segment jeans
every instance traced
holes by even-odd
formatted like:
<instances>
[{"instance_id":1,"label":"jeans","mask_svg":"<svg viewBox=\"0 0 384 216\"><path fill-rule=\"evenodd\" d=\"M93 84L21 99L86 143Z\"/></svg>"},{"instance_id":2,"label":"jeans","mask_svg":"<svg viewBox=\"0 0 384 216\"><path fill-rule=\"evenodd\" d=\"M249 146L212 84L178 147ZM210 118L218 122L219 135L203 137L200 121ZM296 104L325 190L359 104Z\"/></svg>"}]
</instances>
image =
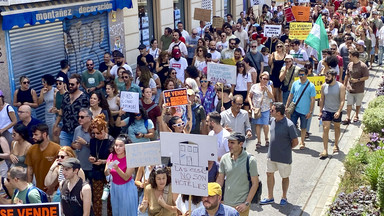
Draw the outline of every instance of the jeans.
<instances>
[{"instance_id":1,"label":"jeans","mask_svg":"<svg viewBox=\"0 0 384 216\"><path fill-rule=\"evenodd\" d=\"M381 65L383 60L384 46L379 46L378 59L378 64Z\"/></svg>"},{"instance_id":2,"label":"jeans","mask_svg":"<svg viewBox=\"0 0 384 216\"><path fill-rule=\"evenodd\" d=\"M73 133L69 133L64 131L61 131L60 134L59 139L60 137L60 145L63 146L71 146L71 145L73 141L73 135L74 137Z\"/></svg>"},{"instance_id":3,"label":"jeans","mask_svg":"<svg viewBox=\"0 0 384 216\"><path fill-rule=\"evenodd\" d=\"M308 121L308 119L306 119L306 115L299 113L295 111L294 111L291 116L291 120L295 126L297 123L298 119L300 119L300 128L302 129L306 129Z\"/></svg>"},{"instance_id":4,"label":"jeans","mask_svg":"<svg viewBox=\"0 0 384 216\"><path fill-rule=\"evenodd\" d=\"M284 107L286 105L288 97L289 97L290 91L285 91L287 92L282 92L283 94L283 101Z\"/></svg>"}]
</instances>

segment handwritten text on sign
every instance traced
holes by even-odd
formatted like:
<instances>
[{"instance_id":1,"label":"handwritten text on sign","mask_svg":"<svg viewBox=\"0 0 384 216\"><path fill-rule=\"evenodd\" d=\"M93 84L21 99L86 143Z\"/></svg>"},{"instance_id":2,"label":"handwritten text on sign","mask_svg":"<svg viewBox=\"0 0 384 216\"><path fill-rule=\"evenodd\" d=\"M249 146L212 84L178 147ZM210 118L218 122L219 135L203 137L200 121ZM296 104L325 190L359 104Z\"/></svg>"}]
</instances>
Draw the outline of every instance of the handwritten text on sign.
<instances>
[{"instance_id":1,"label":"handwritten text on sign","mask_svg":"<svg viewBox=\"0 0 384 216\"><path fill-rule=\"evenodd\" d=\"M21 216L29 215L50 216L61 216L60 203L56 202L53 203L42 203L34 204L12 205L2 205L0 209L0 216Z\"/></svg>"},{"instance_id":2,"label":"handwritten text on sign","mask_svg":"<svg viewBox=\"0 0 384 216\"><path fill-rule=\"evenodd\" d=\"M305 40L308 36L312 28L312 23L298 22L291 22L290 25L290 30L289 39L292 39Z\"/></svg>"},{"instance_id":3,"label":"handwritten text on sign","mask_svg":"<svg viewBox=\"0 0 384 216\"><path fill-rule=\"evenodd\" d=\"M161 164L161 148L160 141L155 141L151 142L145 142L137 144L126 144L125 147L126 151L127 167L130 168L143 166L152 165L156 165Z\"/></svg>"},{"instance_id":4,"label":"handwritten text on sign","mask_svg":"<svg viewBox=\"0 0 384 216\"><path fill-rule=\"evenodd\" d=\"M264 36L268 37L279 36L281 33L281 27L283 26L279 25L265 25L264 28Z\"/></svg>"},{"instance_id":5,"label":"handwritten text on sign","mask_svg":"<svg viewBox=\"0 0 384 216\"><path fill-rule=\"evenodd\" d=\"M208 194L207 186L208 182L208 172L205 167L191 166L186 166L174 163L172 167L172 192L176 193L192 195L199 196L207 196Z\"/></svg>"},{"instance_id":6,"label":"handwritten text on sign","mask_svg":"<svg viewBox=\"0 0 384 216\"><path fill-rule=\"evenodd\" d=\"M176 89L174 90L168 90L163 92L164 100L164 104L169 107L176 106L184 105L188 104L187 91L186 89Z\"/></svg>"},{"instance_id":7,"label":"handwritten text on sign","mask_svg":"<svg viewBox=\"0 0 384 216\"><path fill-rule=\"evenodd\" d=\"M120 106L121 106L123 111L133 113L139 113L139 93L134 92L122 91L121 90L120 101Z\"/></svg>"},{"instance_id":8,"label":"handwritten text on sign","mask_svg":"<svg viewBox=\"0 0 384 216\"><path fill-rule=\"evenodd\" d=\"M325 76L315 76L313 77L308 77L308 80L314 84L316 90L316 94L315 99L320 99L321 95L321 88L322 86L325 82ZM297 76L295 79L295 81L299 79Z\"/></svg>"},{"instance_id":9,"label":"handwritten text on sign","mask_svg":"<svg viewBox=\"0 0 384 216\"><path fill-rule=\"evenodd\" d=\"M207 79L212 82L219 82L225 84L236 84L236 66L230 65L220 64L208 63L207 70Z\"/></svg>"}]
</instances>

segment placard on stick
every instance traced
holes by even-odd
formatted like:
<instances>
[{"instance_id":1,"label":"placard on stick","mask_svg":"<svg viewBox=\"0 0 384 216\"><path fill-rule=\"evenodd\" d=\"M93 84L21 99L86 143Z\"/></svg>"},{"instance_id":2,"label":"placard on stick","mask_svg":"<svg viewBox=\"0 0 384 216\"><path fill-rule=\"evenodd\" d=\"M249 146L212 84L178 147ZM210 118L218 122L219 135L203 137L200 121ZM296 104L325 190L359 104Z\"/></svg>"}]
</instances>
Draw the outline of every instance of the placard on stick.
<instances>
[{"instance_id":1,"label":"placard on stick","mask_svg":"<svg viewBox=\"0 0 384 216\"><path fill-rule=\"evenodd\" d=\"M295 19L295 18L291 8L288 8L284 9L284 14L286 18L286 22L289 23L296 20Z\"/></svg>"},{"instance_id":2,"label":"placard on stick","mask_svg":"<svg viewBox=\"0 0 384 216\"><path fill-rule=\"evenodd\" d=\"M221 17L213 17L212 23L212 27L217 29L221 29L224 23L224 19Z\"/></svg>"},{"instance_id":3,"label":"placard on stick","mask_svg":"<svg viewBox=\"0 0 384 216\"><path fill-rule=\"evenodd\" d=\"M203 9L199 8L195 8L194 13L194 19L196 20L200 20L210 22L211 20L211 10Z\"/></svg>"},{"instance_id":4,"label":"placard on stick","mask_svg":"<svg viewBox=\"0 0 384 216\"><path fill-rule=\"evenodd\" d=\"M172 107L177 106L189 104L188 103L187 89L183 88L185 89L181 89L167 90L163 92L164 104L168 107Z\"/></svg>"},{"instance_id":5,"label":"placard on stick","mask_svg":"<svg viewBox=\"0 0 384 216\"><path fill-rule=\"evenodd\" d=\"M218 82L225 84L236 84L236 66L223 64L208 63L207 68L207 79L210 81L215 83Z\"/></svg>"},{"instance_id":6,"label":"placard on stick","mask_svg":"<svg viewBox=\"0 0 384 216\"><path fill-rule=\"evenodd\" d=\"M321 97L321 88L323 84L325 81L325 76L315 76L313 77L308 77L308 80L314 84L316 90L316 94L315 99L320 99ZM299 79L299 77L295 77L295 81Z\"/></svg>"},{"instance_id":7,"label":"placard on stick","mask_svg":"<svg viewBox=\"0 0 384 216\"><path fill-rule=\"evenodd\" d=\"M310 13L310 7L300 6L293 6L292 9L292 11L297 22L298 21L302 21L307 22L309 21Z\"/></svg>"},{"instance_id":8,"label":"placard on stick","mask_svg":"<svg viewBox=\"0 0 384 216\"><path fill-rule=\"evenodd\" d=\"M120 106L121 106L123 111L133 113L139 113L139 93L135 92L121 91L120 96Z\"/></svg>"},{"instance_id":9,"label":"placard on stick","mask_svg":"<svg viewBox=\"0 0 384 216\"><path fill-rule=\"evenodd\" d=\"M281 33L281 27L283 26L279 25L265 25L264 28L264 36L269 37L279 36Z\"/></svg>"},{"instance_id":10,"label":"placard on stick","mask_svg":"<svg viewBox=\"0 0 384 216\"><path fill-rule=\"evenodd\" d=\"M292 39L305 40L308 36L312 28L312 23L298 22L291 22L290 25L290 30L289 39Z\"/></svg>"},{"instance_id":11,"label":"placard on stick","mask_svg":"<svg viewBox=\"0 0 384 216\"><path fill-rule=\"evenodd\" d=\"M161 148L160 141L155 141L151 142L146 142L131 144L126 144L125 146L127 163L127 167L130 168L145 166L150 165L156 165L161 164Z\"/></svg>"}]
</instances>

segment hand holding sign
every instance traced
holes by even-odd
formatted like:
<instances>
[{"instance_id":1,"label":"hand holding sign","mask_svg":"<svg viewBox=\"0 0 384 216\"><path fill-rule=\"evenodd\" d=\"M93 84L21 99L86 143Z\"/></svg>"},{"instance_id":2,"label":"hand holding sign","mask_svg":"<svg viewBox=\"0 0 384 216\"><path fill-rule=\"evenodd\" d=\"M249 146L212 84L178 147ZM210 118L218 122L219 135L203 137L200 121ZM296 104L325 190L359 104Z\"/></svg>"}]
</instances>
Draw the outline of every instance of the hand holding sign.
<instances>
[{"instance_id":1,"label":"hand holding sign","mask_svg":"<svg viewBox=\"0 0 384 216\"><path fill-rule=\"evenodd\" d=\"M139 93L135 92L121 91L120 100L120 106L121 106L123 111L133 113L139 113Z\"/></svg>"},{"instance_id":2,"label":"hand holding sign","mask_svg":"<svg viewBox=\"0 0 384 216\"><path fill-rule=\"evenodd\" d=\"M187 89L175 89L173 90L167 90L163 92L164 99L164 103L167 107L171 107L183 105L187 105L188 104Z\"/></svg>"}]
</instances>

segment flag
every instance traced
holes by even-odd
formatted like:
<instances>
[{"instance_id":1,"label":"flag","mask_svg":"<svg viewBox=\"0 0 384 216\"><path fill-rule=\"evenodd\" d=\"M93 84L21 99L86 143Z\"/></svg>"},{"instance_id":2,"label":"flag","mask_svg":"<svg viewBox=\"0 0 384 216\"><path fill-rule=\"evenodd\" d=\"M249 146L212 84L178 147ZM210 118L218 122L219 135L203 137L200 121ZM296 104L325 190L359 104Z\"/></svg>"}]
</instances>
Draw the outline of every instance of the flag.
<instances>
[{"instance_id":1,"label":"flag","mask_svg":"<svg viewBox=\"0 0 384 216\"><path fill-rule=\"evenodd\" d=\"M320 14L308 36L305 40L305 43L312 47L313 48L318 52L318 59L320 62L322 55L322 50L327 49L329 49L329 43L328 38L321 15Z\"/></svg>"}]
</instances>

